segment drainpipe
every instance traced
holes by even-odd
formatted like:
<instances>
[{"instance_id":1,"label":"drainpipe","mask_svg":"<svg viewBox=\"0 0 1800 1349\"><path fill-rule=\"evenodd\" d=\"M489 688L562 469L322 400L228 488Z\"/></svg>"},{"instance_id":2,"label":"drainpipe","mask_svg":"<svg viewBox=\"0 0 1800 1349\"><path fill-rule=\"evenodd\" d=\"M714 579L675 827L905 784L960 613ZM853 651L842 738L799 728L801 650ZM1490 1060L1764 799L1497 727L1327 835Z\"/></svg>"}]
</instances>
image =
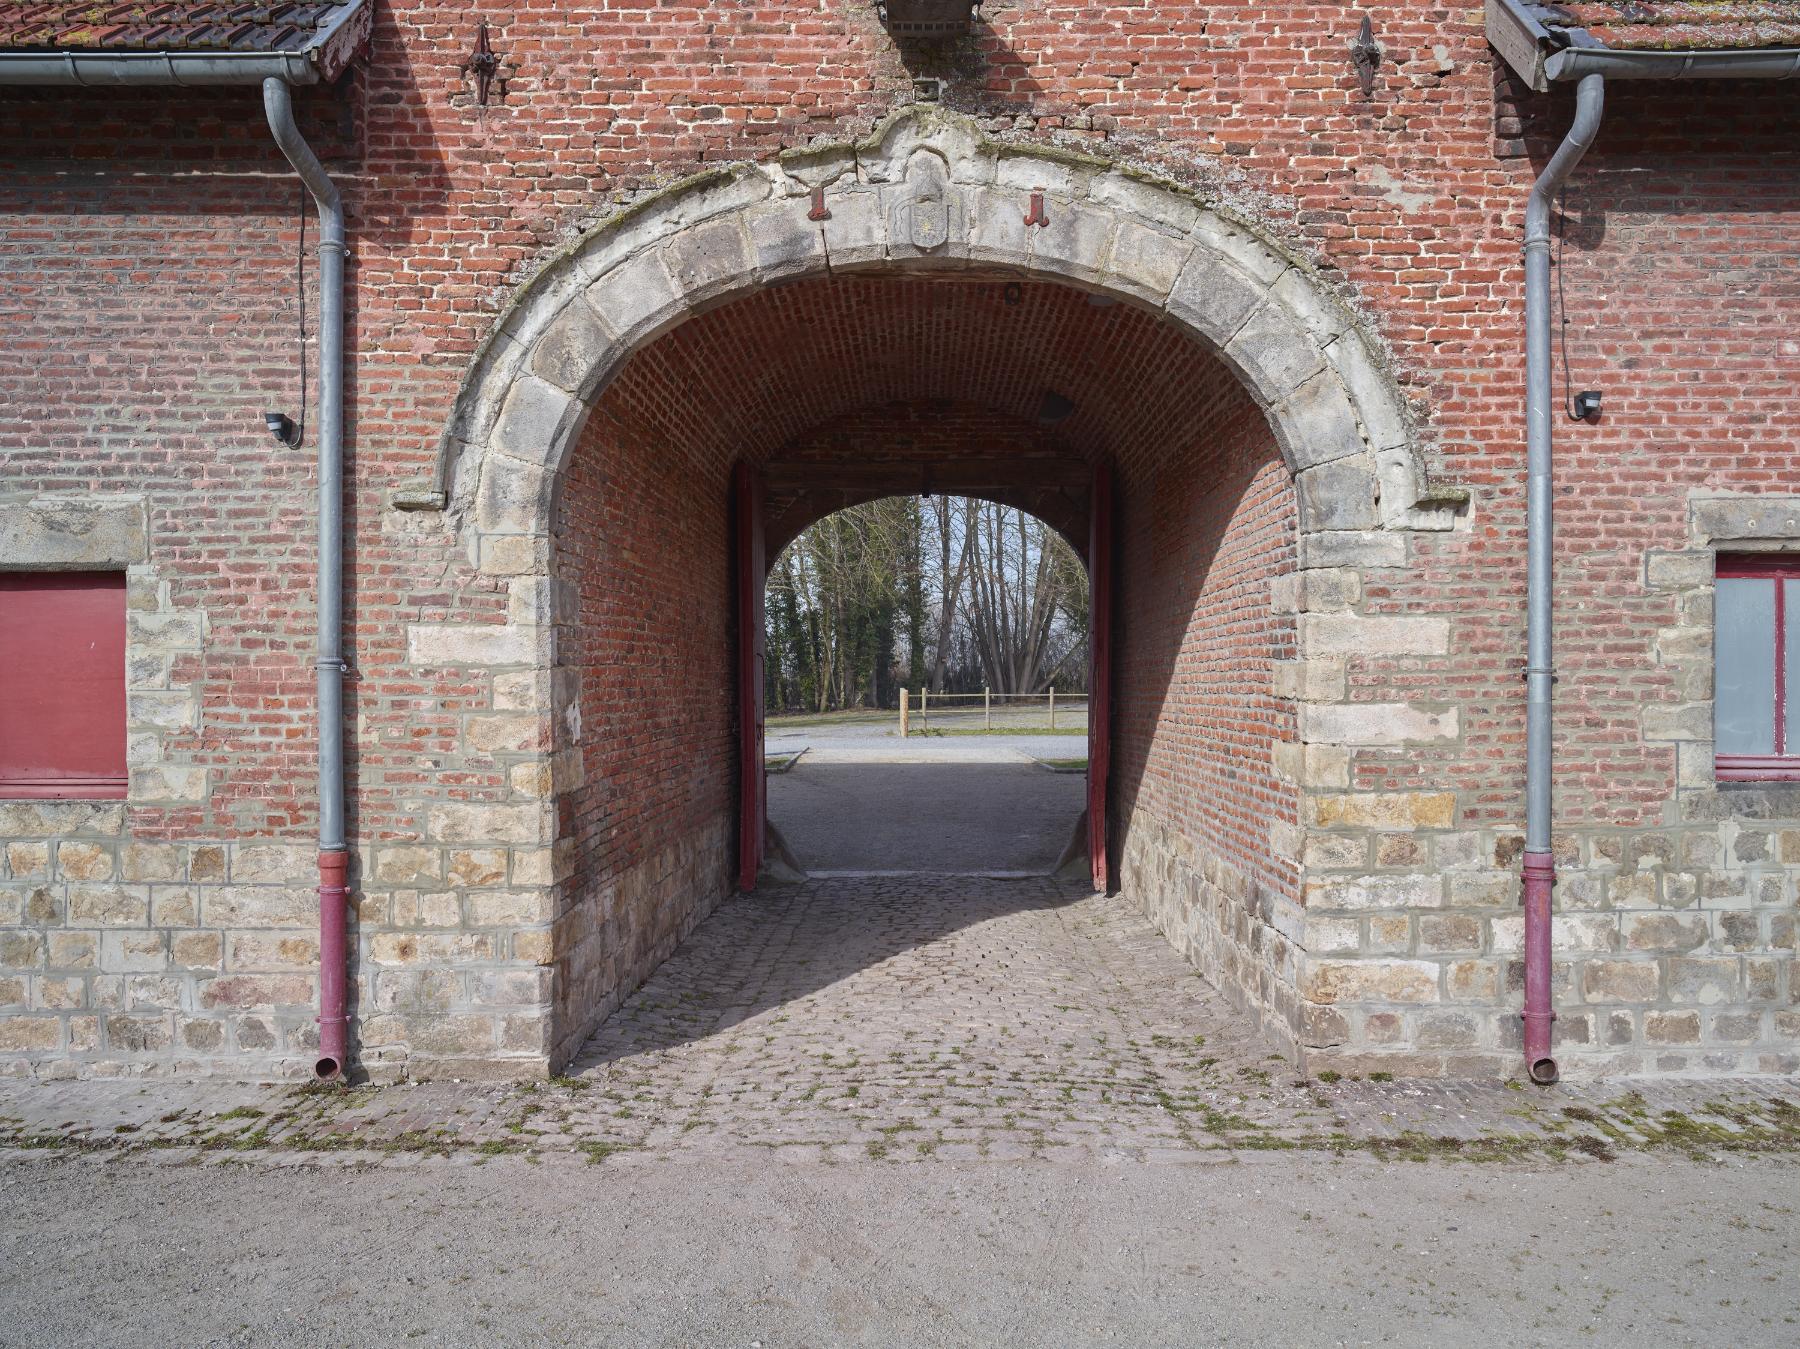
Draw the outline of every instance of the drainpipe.
<instances>
[{"instance_id":1,"label":"drainpipe","mask_svg":"<svg viewBox=\"0 0 1800 1349\"><path fill-rule=\"evenodd\" d=\"M347 848L343 770L343 674L342 615L345 227L340 194L294 122L290 85L273 76L263 82L264 107L275 140L314 198L320 222L318 253L320 282L317 555L317 715L318 719L320 964L319 1056L314 1065L318 1080L339 1080L347 1064Z\"/></svg>"},{"instance_id":2,"label":"drainpipe","mask_svg":"<svg viewBox=\"0 0 1800 1349\"><path fill-rule=\"evenodd\" d=\"M1604 76L1590 73L1579 79L1575 120L1532 189L1527 205L1525 239L1527 380L1526 403L1528 494L1526 835L1523 866L1525 992L1522 1016L1525 1060L1531 1081L1546 1085L1556 1081L1560 1072L1551 1053L1551 1026L1556 1017L1551 996L1551 896L1555 878L1551 833L1552 697L1555 677L1552 657L1553 583L1553 396L1551 362L1551 239L1549 224L1552 201L1595 139L1604 111Z\"/></svg>"}]
</instances>

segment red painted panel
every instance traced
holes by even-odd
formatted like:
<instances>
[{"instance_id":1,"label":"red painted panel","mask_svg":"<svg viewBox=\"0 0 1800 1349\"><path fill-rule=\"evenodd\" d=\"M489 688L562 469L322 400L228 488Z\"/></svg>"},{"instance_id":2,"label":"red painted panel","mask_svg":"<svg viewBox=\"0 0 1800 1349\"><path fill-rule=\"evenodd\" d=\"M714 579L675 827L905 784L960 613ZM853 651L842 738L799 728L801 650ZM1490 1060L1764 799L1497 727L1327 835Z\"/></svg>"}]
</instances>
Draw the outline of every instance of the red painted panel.
<instances>
[{"instance_id":1,"label":"red painted panel","mask_svg":"<svg viewBox=\"0 0 1800 1349\"><path fill-rule=\"evenodd\" d=\"M766 777L764 753L764 666L765 644L764 590L766 576L764 483L760 472L741 460L734 468L736 575L738 595L738 692L740 740L740 888L754 890L763 858L766 814Z\"/></svg>"},{"instance_id":2,"label":"red painted panel","mask_svg":"<svg viewBox=\"0 0 1800 1349\"><path fill-rule=\"evenodd\" d=\"M1110 464L1100 463L1093 472L1088 560L1090 588L1088 767L1087 784L1090 857L1094 890L1105 893L1109 887L1107 808L1110 750L1112 614L1112 476Z\"/></svg>"},{"instance_id":3,"label":"red painted panel","mask_svg":"<svg viewBox=\"0 0 1800 1349\"><path fill-rule=\"evenodd\" d=\"M0 573L0 797L123 798L126 789L125 580L123 573Z\"/></svg>"}]
</instances>

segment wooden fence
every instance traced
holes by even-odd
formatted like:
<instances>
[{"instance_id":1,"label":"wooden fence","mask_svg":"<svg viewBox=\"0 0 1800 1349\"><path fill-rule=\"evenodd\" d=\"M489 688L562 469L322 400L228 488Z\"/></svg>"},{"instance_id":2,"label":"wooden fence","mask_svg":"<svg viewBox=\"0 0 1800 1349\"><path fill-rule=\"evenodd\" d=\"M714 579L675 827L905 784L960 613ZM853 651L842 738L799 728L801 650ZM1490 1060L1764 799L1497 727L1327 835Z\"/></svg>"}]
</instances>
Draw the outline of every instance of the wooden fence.
<instances>
[{"instance_id":1,"label":"wooden fence","mask_svg":"<svg viewBox=\"0 0 1800 1349\"><path fill-rule=\"evenodd\" d=\"M1036 729L1032 724L1006 715L1016 709L1034 710L1042 707L1047 713L1047 729L1057 731L1059 709L1065 729L1086 725L1087 694L1057 693L1054 689L1042 694L1001 694L985 689L979 693L933 693L925 689L899 689L899 735L904 738L916 730L929 732L934 709L942 725L948 722L953 729L994 731L996 710L1002 714L1001 731ZM977 712L981 721L978 729L975 725Z\"/></svg>"}]
</instances>

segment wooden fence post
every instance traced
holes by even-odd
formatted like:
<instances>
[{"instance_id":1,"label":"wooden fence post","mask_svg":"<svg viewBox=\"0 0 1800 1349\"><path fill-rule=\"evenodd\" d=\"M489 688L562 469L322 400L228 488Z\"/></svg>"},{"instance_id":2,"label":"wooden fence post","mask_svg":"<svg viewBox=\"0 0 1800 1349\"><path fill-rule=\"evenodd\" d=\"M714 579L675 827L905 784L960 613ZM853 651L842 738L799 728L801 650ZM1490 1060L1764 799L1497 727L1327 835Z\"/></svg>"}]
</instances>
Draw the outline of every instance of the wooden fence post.
<instances>
[{"instance_id":1,"label":"wooden fence post","mask_svg":"<svg viewBox=\"0 0 1800 1349\"><path fill-rule=\"evenodd\" d=\"M1053 685L1049 691L1049 728L1054 731L1056 724L1055 719L1056 715L1055 692Z\"/></svg>"},{"instance_id":2,"label":"wooden fence post","mask_svg":"<svg viewBox=\"0 0 1800 1349\"><path fill-rule=\"evenodd\" d=\"M906 738L908 734L908 714L909 696L907 688L903 687L899 690L899 734L901 738Z\"/></svg>"},{"instance_id":3,"label":"wooden fence post","mask_svg":"<svg viewBox=\"0 0 1800 1349\"><path fill-rule=\"evenodd\" d=\"M991 704L990 689L984 685L983 695L984 703L984 729L991 729Z\"/></svg>"}]
</instances>

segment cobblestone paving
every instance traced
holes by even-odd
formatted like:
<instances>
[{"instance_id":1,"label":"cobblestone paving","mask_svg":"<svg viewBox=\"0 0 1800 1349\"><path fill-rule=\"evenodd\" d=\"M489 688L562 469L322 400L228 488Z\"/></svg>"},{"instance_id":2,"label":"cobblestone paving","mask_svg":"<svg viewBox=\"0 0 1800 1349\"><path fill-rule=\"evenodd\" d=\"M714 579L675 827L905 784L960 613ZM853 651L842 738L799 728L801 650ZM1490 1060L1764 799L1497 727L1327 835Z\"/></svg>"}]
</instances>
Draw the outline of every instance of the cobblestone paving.
<instances>
[{"instance_id":1,"label":"cobblestone paving","mask_svg":"<svg viewBox=\"0 0 1800 1349\"><path fill-rule=\"evenodd\" d=\"M11 1083L0 1086L0 1144L16 1147L180 1150L227 1155L386 1157L569 1154L626 1163L720 1153L905 1162L937 1158L1228 1162L1239 1151L1296 1148L1477 1159L1525 1155L1586 1160L1663 1147L1698 1153L1800 1150L1800 1085L1788 1079L1602 1081L1543 1090L1510 1083L1306 1082L1123 901L1092 896L1054 881L879 876L774 888L727 903L601 1029L563 1079L512 1085L443 1082L340 1090L186 1081Z\"/></svg>"}]
</instances>

